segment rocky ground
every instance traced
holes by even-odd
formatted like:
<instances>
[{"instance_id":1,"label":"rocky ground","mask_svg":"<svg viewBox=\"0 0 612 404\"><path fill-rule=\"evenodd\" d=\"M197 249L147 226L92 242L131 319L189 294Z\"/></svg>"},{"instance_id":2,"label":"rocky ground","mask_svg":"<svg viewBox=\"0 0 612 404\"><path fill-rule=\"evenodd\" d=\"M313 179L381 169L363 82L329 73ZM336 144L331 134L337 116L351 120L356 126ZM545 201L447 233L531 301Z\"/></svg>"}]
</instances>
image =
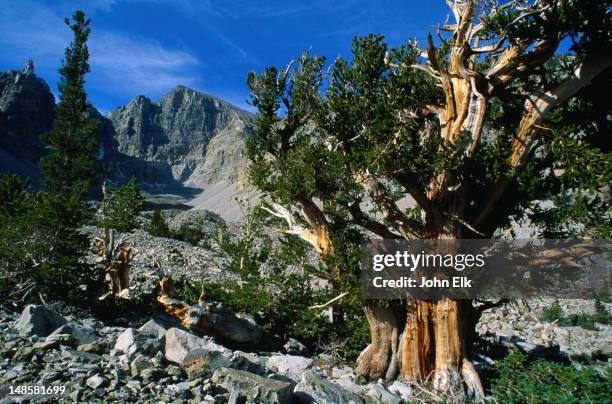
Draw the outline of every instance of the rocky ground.
<instances>
[{"instance_id":1,"label":"rocky ground","mask_svg":"<svg viewBox=\"0 0 612 404\"><path fill-rule=\"evenodd\" d=\"M0 403L25 401L17 397L6 395L6 387L32 384L66 386L66 394L60 398L38 397L31 402L118 402L217 403L260 402L389 403L435 401L435 397L418 386L398 381L391 383L378 382L365 384L356 377L352 365L325 353L310 357L304 356L304 346L294 340L284 341L284 347L273 353L246 346L241 350L231 349L210 337L200 337L182 329L176 320L159 311L146 317L114 319L113 324L100 321L92 313L56 302L22 308L10 302L3 302L0 310ZM612 326L599 324L595 332L578 327L563 327L541 320L542 311L554 302L549 300L531 300L508 304L485 311L476 330L488 345L480 345L473 359L479 369L485 371L497 359L499 352L523 351L530 354L557 355L579 364L589 363L603 369L611 365ZM154 237L142 229L127 236L136 251L131 273L132 295L152 294L160 276L151 266L153 257L163 257L164 272L195 277L212 281L232 276L224 270L225 261L212 244L205 242L198 246L176 240ZM593 301L567 300L559 302L566 314L589 313L594 310ZM170 226L178 226L180 221L189 220L184 213L173 212L168 217ZM203 224L213 228L213 219L200 218ZM88 233L97 234L99 229L87 228Z\"/></svg>"},{"instance_id":2,"label":"rocky ground","mask_svg":"<svg viewBox=\"0 0 612 404\"><path fill-rule=\"evenodd\" d=\"M20 313L9 305L0 306L0 385L66 385L66 396L53 399L62 402L170 402L175 403L278 402L363 403L398 403L402 400L423 399L422 392L414 386L397 381L390 384L378 383L360 384L351 366L325 354L309 357L299 356L303 348L297 340L288 341L281 352L247 352L229 349L217 343L211 337L199 337L180 328L170 318L160 314L142 324L146 319L131 322L121 327L105 324L95 319L87 312L59 304L51 304L47 307L30 305ZM559 327L536 320L540 305L534 311L521 315L511 306L493 309L485 313L477 329L481 334L505 344L512 350L530 351L560 345L563 352L582 352L573 356L576 361L608 360L610 353L610 327L602 327L600 331L589 331L573 327ZM589 301L572 301L566 307L589 306ZM7 395L0 403L20 401ZM33 402L44 402L49 398L41 397Z\"/></svg>"}]
</instances>

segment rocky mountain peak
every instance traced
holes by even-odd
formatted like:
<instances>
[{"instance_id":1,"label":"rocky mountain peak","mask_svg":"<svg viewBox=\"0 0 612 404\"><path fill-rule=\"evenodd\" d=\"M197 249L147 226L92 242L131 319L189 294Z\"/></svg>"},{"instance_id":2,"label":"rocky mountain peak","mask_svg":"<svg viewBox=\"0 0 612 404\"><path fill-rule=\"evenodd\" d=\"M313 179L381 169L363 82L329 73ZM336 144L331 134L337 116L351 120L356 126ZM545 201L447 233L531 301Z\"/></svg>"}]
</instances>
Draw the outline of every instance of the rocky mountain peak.
<instances>
[{"instance_id":1,"label":"rocky mountain peak","mask_svg":"<svg viewBox=\"0 0 612 404\"><path fill-rule=\"evenodd\" d=\"M22 74L29 75L34 74L34 65L32 60L30 59L28 59L22 71L24 73Z\"/></svg>"},{"instance_id":2,"label":"rocky mountain peak","mask_svg":"<svg viewBox=\"0 0 612 404\"><path fill-rule=\"evenodd\" d=\"M245 141L252 129L252 114L220 99L184 86L177 86L155 102L143 95L136 96L128 103L109 112L105 118L92 109L92 115L99 123L100 159L104 159L113 179L120 183L135 175L141 187L150 193L179 195L186 202L197 196L193 204L222 214L234 208L239 213L235 199L242 191L246 182L246 162L243 155ZM22 69L0 73L0 170L14 172L33 178L38 176L38 161L44 150L39 135L51 130L55 112L55 102L48 85L34 74L34 64L30 59Z\"/></svg>"},{"instance_id":3,"label":"rocky mountain peak","mask_svg":"<svg viewBox=\"0 0 612 404\"><path fill-rule=\"evenodd\" d=\"M155 102L143 96L137 96L125 106L112 110L108 115L114 130L112 136L116 142L120 157L116 162L115 171L127 176L135 175L146 189L152 192L170 192L193 196L205 190L212 189L228 189L229 193L221 199L214 199L220 203L218 212L226 208L227 199L233 199L235 190L231 186L240 179L245 179L245 164L243 155L244 143L251 130L251 114L217 98L184 86L177 86Z\"/></svg>"},{"instance_id":4,"label":"rocky mountain peak","mask_svg":"<svg viewBox=\"0 0 612 404\"><path fill-rule=\"evenodd\" d=\"M55 101L47 83L34 74L34 63L29 59L22 70L13 70L5 72L0 72L0 171L9 171L18 172L33 178L38 177L38 160L42 153L43 148L39 139L40 134L47 132L51 129L55 113Z\"/></svg>"}]
</instances>

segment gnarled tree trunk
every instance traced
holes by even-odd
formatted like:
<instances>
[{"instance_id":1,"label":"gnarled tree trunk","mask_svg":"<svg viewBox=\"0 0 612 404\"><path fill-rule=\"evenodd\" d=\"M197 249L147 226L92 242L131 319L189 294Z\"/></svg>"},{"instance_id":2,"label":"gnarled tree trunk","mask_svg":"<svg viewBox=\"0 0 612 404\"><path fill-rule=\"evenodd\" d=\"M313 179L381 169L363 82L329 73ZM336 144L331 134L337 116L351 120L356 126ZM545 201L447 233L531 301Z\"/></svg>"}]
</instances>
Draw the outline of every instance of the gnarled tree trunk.
<instances>
[{"instance_id":1,"label":"gnarled tree trunk","mask_svg":"<svg viewBox=\"0 0 612 404\"><path fill-rule=\"evenodd\" d=\"M478 401L485 397L479 377L474 368L467 358L467 352L470 344L469 329L471 322L464 323L464 319L471 319L472 315L468 312L473 309L470 301L461 301L444 298L436 300L419 300L411 299L405 302L401 315L392 308L375 301L368 301L363 308L370 326L372 342L361 354L357 361L356 373L370 380L384 379L393 380L398 374L408 381L417 382L431 381L434 388L438 391L458 397L464 394L464 384L469 396ZM404 324L402 330L399 324Z\"/></svg>"}]
</instances>

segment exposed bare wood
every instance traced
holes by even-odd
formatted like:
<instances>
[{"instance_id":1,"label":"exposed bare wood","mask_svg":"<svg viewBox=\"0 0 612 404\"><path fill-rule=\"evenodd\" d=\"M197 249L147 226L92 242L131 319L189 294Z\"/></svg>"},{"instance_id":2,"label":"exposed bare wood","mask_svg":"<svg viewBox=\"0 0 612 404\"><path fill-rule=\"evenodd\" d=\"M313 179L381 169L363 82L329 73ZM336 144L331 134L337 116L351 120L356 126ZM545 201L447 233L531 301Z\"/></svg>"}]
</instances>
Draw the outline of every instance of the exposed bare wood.
<instances>
[{"instance_id":1,"label":"exposed bare wood","mask_svg":"<svg viewBox=\"0 0 612 404\"><path fill-rule=\"evenodd\" d=\"M581 65L575 70L573 74L556 88L529 97L526 102L523 117L512 145L511 164L512 175L516 173L524 163L536 141L539 133L541 124L547 113L563 102L570 98L591 82L594 77L612 65L612 49L604 49L587 57ZM487 202L473 222L476 227L484 221L493 211L495 207L506 191L511 181L511 175L500 181L486 198Z\"/></svg>"},{"instance_id":2,"label":"exposed bare wood","mask_svg":"<svg viewBox=\"0 0 612 404\"><path fill-rule=\"evenodd\" d=\"M349 292L344 292L325 303L317 305L309 306L309 309L319 309L324 308L338 301L349 294Z\"/></svg>"},{"instance_id":3,"label":"exposed bare wood","mask_svg":"<svg viewBox=\"0 0 612 404\"><path fill-rule=\"evenodd\" d=\"M358 356L355 372L369 380L376 380L380 378L386 378L390 379L394 378L397 371L397 360L396 355L397 351L398 329L397 320L393 312L390 308L382 306L374 301L367 301L364 307L364 311L370 327L371 341L370 345Z\"/></svg>"},{"instance_id":4,"label":"exposed bare wood","mask_svg":"<svg viewBox=\"0 0 612 404\"><path fill-rule=\"evenodd\" d=\"M203 289L198 300L198 304L192 305L184 301L174 298L172 281L171 277L167 276L160 279L160 293L157 299L164 309L167 314L180 320L183 327L190 330L198 335L210 335L230 344L255 344L259 341L261 334L259 329L246 320L239 317L224 307L211 303L207 304ZM219 324L219 319L223 319L223 324Z\"/></svg>"},{"instance_id":5,"label":"exposed bare wood","mask_svg":"<svg viewBox=\"0 0 612 404\"><path fill-rule=\"evenodd\" d=\"M539 127L547 113L563 102L574 95L582 88L589 84L594 77L604 70L612 66L612 48L608 48L591 55L574 71L572 75L557 87L536 95L528 97L525 106L523 116L517 133L512 145L511 165L514 168L522 165L526 157L529 153L534 140L539 130Z\"/></svg>"},{"instance_id":6,"label":"exposed bare wood","mask_svg":"<svg viewBox=\"0 0 612 404\"><path fill-rule=\"evenodd\" d=\"M114 231L105 228L104 236L95 238L95 244L98 251L98 257L97 262L102 265L105 280L108 284L108 292L98 299L102 300L111 295L116 297L127 298L129 290L129 270L131 262L133 258L133 248L126 246L126 240L123 239L116 243L114 237Z\"/></svg>"}]
</instances>

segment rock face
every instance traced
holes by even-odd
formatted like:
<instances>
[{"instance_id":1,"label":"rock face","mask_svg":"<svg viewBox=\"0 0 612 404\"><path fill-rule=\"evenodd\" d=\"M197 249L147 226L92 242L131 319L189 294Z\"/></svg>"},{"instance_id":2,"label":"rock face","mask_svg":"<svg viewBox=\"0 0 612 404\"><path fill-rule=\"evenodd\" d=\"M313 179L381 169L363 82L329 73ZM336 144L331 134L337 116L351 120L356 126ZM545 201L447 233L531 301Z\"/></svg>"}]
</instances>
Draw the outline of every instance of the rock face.
<instances>
[{"instance_id":1,"label":"rock face","mask_svg":"<svg viewBox=\"0 0 612 404\"><path fill-rule=\"evenodd\" d=\"M26 336L35 335L41 337L46 337L59 327L67 324L67 321L61 316L43 306L37 305L28 305L23 311L16 325L16 327L20 334Z\"/></svg>"},{"instance_id":2,"label":"rock face","mask_svg":"<svg viewBox=\"0 0 612 404\"><path fill-rule=\"evenodd\" d=\"M356 404L365 402L359 396L324 378L311 371L306 371L302 376L302 380L296 386L294 391L299 398L304 402L313 403L331 404L336 403L351 403Z\"/></svg>"},{"instance_id":3,"label":"rock face","mask_svg":"<svg viewBox=\"0 0 612 404\"><path fill-rule=\"evenodd\" d=\"M25 176L38 178L38 160L42 154L43 150L42 144L39 139L40 134L50 131L55 114L55 101L46 82L35 75L33 62L29 60L21 71L13 70L6 72L0 72L0 171L10 171Z\"/></svg>"},{"instance_id":4,"label":"rock face","mask_svg":"<svg viewBox=\"0 0 612 404\"><path fill-rule=\"evenodd\" d=\"M262 377L248 372L229 368L221 368L216 371L212 377L213 382L225 389L231 393L229 402L243 402L282 403L293 403L292 396L291 384L280 381Z\"/></svg>"},{"instance_id":5,"label":"rock face","mask_svg":"<svg viewBox=\"0 0 612 404\"><path fill-rule=\"evenodd\" d=\"M203 208L223 214L227 211L227 204L233 205L234 192L222 197L210 198L211 192L218 194L216 190L220 188L236 189L236 183L246 183L246 165L242 153L246 139L252 129L251 123L252 115L226 102L183 86L178 86L156 102L142 96L137 96L126 105L110 112L108 116L112 124L113 131L110 135L116 143L116 150L104 151L113 161L113 172L118 173L125 179L134 174L147 190L154 193L177 193L188 198L200 195L197 205L204 199Z\"/></svg>"},{"instance_id":6,"label":"rock face","mask_svg":"<svg viewBox=\"0 0 612 404\"><path fill-rule=\"evenodd\" d=\"M200 338L192 334L177 328L172 328L165 334L165 356L168 361L181 364L190 352L197 349L201 349L209 351L215 351L227 356L231 356L231 351L215 343L208 339Z\"/></svg>"},{"instance_id":7,"label":"rock face","mask_svg":"<svg viewBox=\"0 0 612 404\"><path fill-rule=\"evenodd\" d=\"M117 108L109 113L108 118L112 121L118 146L118 152L127 157L134 163L129 169L143 182L165 186L174 182L190 186L198 186L232 178L236 175L235 168L238 163L246 134L250 131L250 114L216 98L195 91L186 87L178 86L155 103L143 96L137 96L125 106Z\"/></svg>"},{"instance_id":8,"label":"rock face","mask_svg":"<svg viewBox=\"0 0 612 404\"><path fill-rule=\"evenodd\" d=\"M243 153L245 142L252 130L252 114L219 99L179 85L160 99L154 102L144 96L137 96L126 105L112 110L106 118L93 108L89 114L98 121L99 158L103 162L113 181L123 182L135 175L141 187L152 194L175 194L193 206L213 211L231 220L240 218L240 209L234 198L249 199L252 192L246 188L246 163ZM7 171L35 179L39 177L38 161L44 149L38 135L51 130L55 112L55 102L48 85L34 74L33 62L29 61L23 70L0 73L0 171Z\"/></svg>"}]
</instances>

